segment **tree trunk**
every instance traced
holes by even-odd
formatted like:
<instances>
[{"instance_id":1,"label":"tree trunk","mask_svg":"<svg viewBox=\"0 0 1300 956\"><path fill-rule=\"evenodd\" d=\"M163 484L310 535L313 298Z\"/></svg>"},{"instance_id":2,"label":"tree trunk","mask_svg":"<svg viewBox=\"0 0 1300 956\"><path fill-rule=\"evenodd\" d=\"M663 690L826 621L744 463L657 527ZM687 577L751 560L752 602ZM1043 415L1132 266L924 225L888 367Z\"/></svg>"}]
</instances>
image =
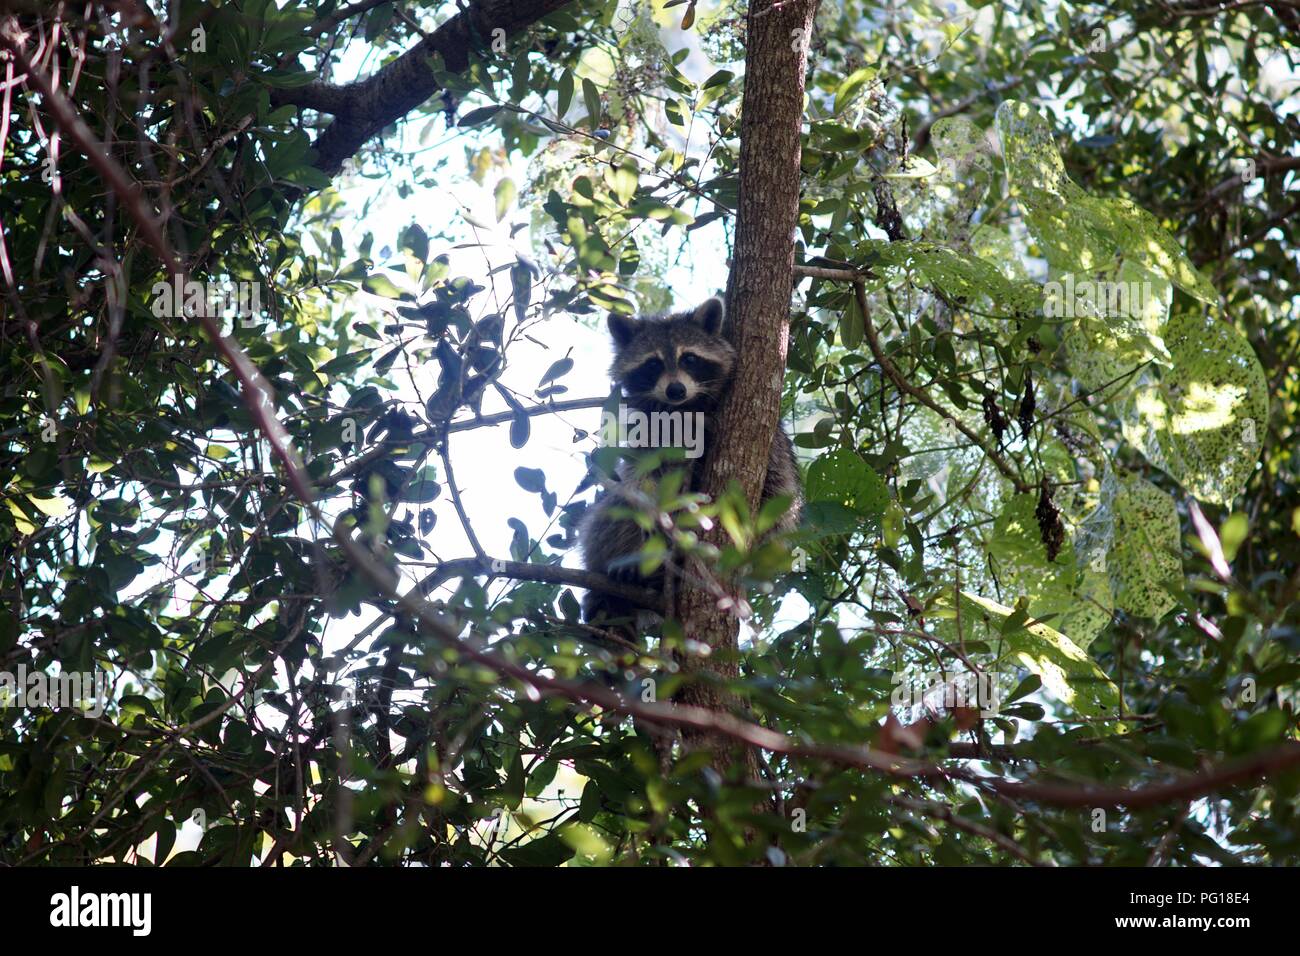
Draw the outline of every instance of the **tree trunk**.
<instances>
[{"instance_id":1,"label":"tree trunk","mask_svg":"<svg viewBox=\"0 0 1300 956\"><path fill-rule=\"evenodd\" d=\"M751 0L747 21L746 67L741 117L738 209L735 245L727 295L729 335L738 352L735 376L717 417L716 431L698 490L716 498L733 480L739 484L753 510L758 505L771 443L778 421L787 350L794 247L800 187L801 133L807 53L817 0ZM710 656L688 655L682 663L691 679L678 696L681 702L717 710L733 708L735 701L716 684L738 676L737 647L738 621L732 609L720 609L714 595L689 583L707 577L707 571L696 566L678 586L675 611L687 637L711 647ZM738 757L730 745L714 742L714 767L725 776ZM757 753L747 749L744 761L747 777L757 778ZM719 544L724 534L715 527L710 539ZM703 739L686 737L686 745L704 744ZM730 593L734 584L721 582Z\"/></svg>"}]
</instances>

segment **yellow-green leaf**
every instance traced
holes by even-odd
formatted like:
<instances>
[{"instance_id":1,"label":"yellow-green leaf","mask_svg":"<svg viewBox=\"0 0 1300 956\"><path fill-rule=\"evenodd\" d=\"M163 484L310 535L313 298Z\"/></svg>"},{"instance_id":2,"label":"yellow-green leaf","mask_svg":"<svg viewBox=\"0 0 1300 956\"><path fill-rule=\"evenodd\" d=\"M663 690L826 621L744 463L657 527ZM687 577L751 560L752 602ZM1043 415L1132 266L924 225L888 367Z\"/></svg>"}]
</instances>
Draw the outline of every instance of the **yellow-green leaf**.
<instances>
[{"instance_id":1,"label":"yellow-green leaf","mask_svg":"<svg viewBox=\"0 0 1300 956\"><path fill-rule=\"evenodd\" d=\"M29 494L27 498L38 510L49 517L58 518L66 516L69 512L71 507L70 500L61 496L54 498L42 498Z\"/></svg>"},{"instance_id":2,"label":"yellow-green leaf","mask_svg":"<svg viewBox=\"0 0 1300 956\"><path fill-rule=\"evenodd\" d=\"M505 177L498 182L494 190L496 219L502 221L516 198L517 192L516 186L511 178Z\"/></svg>"},{"instance_id":3,"label":"yellow-green leaf","mask_svg":"<svg viewBox=\"0 0 1300 956\"><path fill-rule=\"evenodd\" d=\"M1044 688L1064 705L1082 716L1100 717L1114 715L1118 707L1118 688L1088 654L1062 633L1032 618L1019 627L1011 627L1003 634L1003 626L1015 610L989 599L962 590L961 610L963 635L967 640L987 638L994 643L1000 641L1006 657L1012 658L1041 678ZM952 605L951 594L939 598L939 604Z\"/></svg>"}]
</instances>

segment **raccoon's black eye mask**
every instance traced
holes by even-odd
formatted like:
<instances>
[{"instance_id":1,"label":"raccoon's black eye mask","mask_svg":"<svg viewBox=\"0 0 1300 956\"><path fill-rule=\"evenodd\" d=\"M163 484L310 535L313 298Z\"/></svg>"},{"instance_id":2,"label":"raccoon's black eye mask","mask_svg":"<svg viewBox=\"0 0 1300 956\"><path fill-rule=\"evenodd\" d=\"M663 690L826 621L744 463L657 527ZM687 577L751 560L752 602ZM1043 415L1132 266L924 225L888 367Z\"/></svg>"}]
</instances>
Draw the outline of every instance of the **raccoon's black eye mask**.
<instances>
[{"instance_id":1,"label":"raccoon's black eye mask","mask_svg":"<svg viewBox=\"0 0 1300 956\"><path fill-rule=\"evenodd\" d=\"M698 382L708 382L720 377L720 369L717 364L690 352L684 352L678 360L680 366L686 371Z\"/></svg>"},{"instance_id":2,"label":"raccoon's black eye mask","mask_svg":"<svg viewBox=\"0 0 1300 956\"><path fill-rule=\"evenodd\" d=\"M627 384L633 392L645 392L653 389L664 369L664 363L659 357L653 357L643 362L629 373L627 377Z\"/></svg>"}]
</instances>

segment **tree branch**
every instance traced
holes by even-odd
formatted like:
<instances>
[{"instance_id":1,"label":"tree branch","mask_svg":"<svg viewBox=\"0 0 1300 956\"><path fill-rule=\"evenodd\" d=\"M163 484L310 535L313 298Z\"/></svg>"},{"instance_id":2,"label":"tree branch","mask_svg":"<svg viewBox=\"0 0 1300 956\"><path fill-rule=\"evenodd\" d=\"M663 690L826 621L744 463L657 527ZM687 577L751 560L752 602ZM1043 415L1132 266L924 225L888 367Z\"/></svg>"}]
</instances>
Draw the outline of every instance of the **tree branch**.
<instances>
[{"instance_id":1,"label":"tree branch","mask_svg":"<svg viewBox=\"0 0 1300 956\"><path fill-rule=\"evenodd\" d=\"M429 443L437 440L442 430L438 427L429 427L399 441L379 443L362 455L321 481L322 487L329 487L364 470L367 466L383 458L394 448L419 443ZM571 399L557 402L552 401L525 409L525 414L531 416L602 407L609 397ZM499 413L456 421L447 425L445 431L449 433L503 424L514 419L516 413L510 409Z\"/></svg>"},{"instance_id":2,"label":"tree branch","mask_svg":"<svg viewBox=\"0 0 1300 956\"><path fill-rule=\"evenodd\" d=\"M618 582L596 572L554 565L547 565L490 558L467 557L440 562L434 571L419 582L420 593L427 593L447 580L460 577L508 578L517 580L569 585L597 591L631 601L649 610L662 613L664 609L662 597L651 590Z\"/></svg>"},{"instance_id":3,"label":"tree branch","mask_svg":"<svg viewBox=\"0 0 1300 956\"><path fill-rule=\"evenodd\" d=\"M472 53L489 47L495 30L504 30L506 37L515 35L551 13L567 5L571 0L474 0L425 39L366 79L340 86L316 82L302 87L277 90L271 98L276 105L291 104L335 116L333 121L317 139L315 167L330 176L337 174L346 160L384 128L418 107L442 88L434 71L434 56L441 57L441 68L458 74L468 69Z\"/></svg>"},{"instance_id":4,"label":"tree branch","mask_svg":"<svg viewBox=\"0 0 1300 956\"><path fill-rule=\"evenodd\" d=\"M1034 866L1045 866L1049 865L1035 859L1011 837L955 813L950 805L929 801L915 800L901 796L892 796L890 803L916 813L920 813L947 823L957 829L988 840L1027 864Z\"/></svg>"},{"instance_id":5,"label":"tree branch","mask_svg":"<svg viewBox=\"0 0 1300 956\"><path fill-rule=\"evenodd\" d=\"M1280 744L1274 748L1239 760L1223 763L1198 773L1182 775L1169 782L1141 787L1102 787L1072 784L1024 783L998 778L986 778L964 771L954 771L949 776L977 786L985 786L1001 795L1061 807L1113 808L1122 807L1132 810L1167 804L1177 804L1221 791L1230 786L1253 782L1276 773L1300 766L1300 744L1293 741Z\"/></svg>"}]
</instances>

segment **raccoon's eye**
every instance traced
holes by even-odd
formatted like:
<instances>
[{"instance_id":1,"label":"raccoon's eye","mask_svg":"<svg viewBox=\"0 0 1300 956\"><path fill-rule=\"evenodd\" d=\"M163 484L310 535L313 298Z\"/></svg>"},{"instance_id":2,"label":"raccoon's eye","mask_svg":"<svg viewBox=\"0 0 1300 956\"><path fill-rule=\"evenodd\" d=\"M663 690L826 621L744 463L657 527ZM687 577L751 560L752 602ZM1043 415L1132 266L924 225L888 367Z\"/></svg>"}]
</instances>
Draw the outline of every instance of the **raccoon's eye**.
<instances>
[{"instance_id":1,"label":"raccoon's eye","mask_svg":"<svg viewBox=\"0 0 1300 956\"><path fill-rule=\"evenodd\" d=\"M680 356L679 363L681 366L691 371L698 369L702 363L702 359L693 353L685 352Z\"/></svg>"},{"instance_id":2,"label":"raccoon's eye","mask_svg":"<svg viewBox=\"0 0 1300 956\"><path fill-rule=\"evenodd\" d=\"M656 356L643 362L629 373L625 383L634 391L641 392L653 389L664 368L664 362Z\"/></svg>"}]
</instances>

